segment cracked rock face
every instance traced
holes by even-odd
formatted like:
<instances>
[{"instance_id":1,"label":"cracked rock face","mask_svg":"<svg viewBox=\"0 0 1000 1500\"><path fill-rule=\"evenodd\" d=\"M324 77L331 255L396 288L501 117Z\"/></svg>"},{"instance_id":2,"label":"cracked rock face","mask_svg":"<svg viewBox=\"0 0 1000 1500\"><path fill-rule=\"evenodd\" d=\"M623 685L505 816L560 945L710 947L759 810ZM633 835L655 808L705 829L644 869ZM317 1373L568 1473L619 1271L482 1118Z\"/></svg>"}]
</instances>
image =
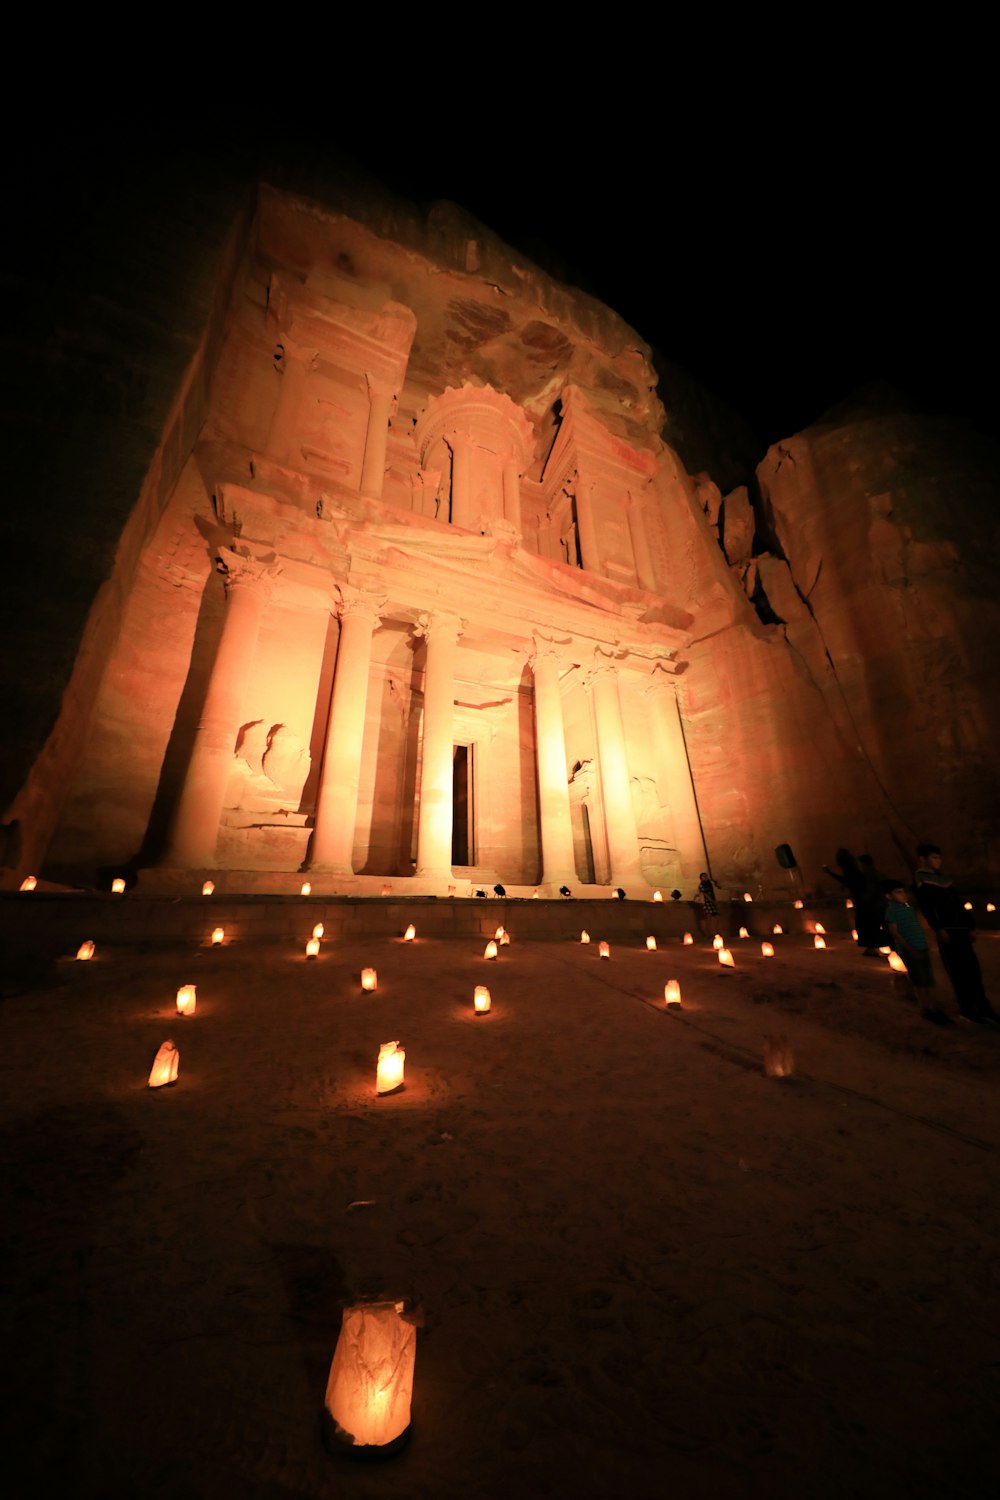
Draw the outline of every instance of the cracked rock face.
<instances>
[{"instance_id":1,"label":"cracked rock face","mask_svg":"<svg viewBox=\"0 0 1000 1500\"><path fill-rule=\"evenodd\" d=\"M776 844L791 838L808 881L840 842L871 850L884 868L902 871L923 838L946 844L956 865L983 878L1000 863L998 787L1000 611L995 582L998 455L991 446L954 421L856 409L774 445L758 468L754 495L742 486L724 497L707 473L695 476L689 488L735 593L729 624L696 645L685 687L689 747L713 861L758 869L765 884ZM708 611L712 592L704 573L689 607Z\"/></svg>"}]
</instances>

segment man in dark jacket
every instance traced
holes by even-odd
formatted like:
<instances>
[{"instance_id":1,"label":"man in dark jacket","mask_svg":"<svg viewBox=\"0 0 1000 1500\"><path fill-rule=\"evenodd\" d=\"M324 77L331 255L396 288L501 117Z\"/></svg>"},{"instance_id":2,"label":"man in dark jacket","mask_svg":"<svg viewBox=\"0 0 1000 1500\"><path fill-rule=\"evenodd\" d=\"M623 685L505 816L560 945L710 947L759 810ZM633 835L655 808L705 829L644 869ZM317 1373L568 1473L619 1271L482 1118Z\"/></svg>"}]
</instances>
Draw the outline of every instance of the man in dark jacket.
<instances>
[{"instance_id":1,"label":"man in dark jacket","mask_svg":"<svg viewBox=\"0 0 1000 1500\"><path fill-rule=\"evenodd\" d=\"M968 1020L979 1024L1000 1025L1000 1019L994 1011L984 991L980 966L973 945L973 921L953 881L942 873L943 860L940 848L931 844L923 844L918 847L919 867L915 875L917 900L920 911L936 935L942 963L953 987L961 1014Z\"/></svg>"}]
</instances>

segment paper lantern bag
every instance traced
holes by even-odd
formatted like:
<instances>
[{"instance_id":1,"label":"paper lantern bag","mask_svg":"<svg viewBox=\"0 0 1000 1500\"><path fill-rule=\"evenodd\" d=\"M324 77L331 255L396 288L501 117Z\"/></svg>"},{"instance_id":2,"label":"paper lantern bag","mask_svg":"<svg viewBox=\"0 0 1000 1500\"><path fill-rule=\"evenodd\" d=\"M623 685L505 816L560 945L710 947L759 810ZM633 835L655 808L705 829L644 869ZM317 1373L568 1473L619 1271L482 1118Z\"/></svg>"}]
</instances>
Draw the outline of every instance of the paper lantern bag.
<instances>
[{"instance_id":1,"label":"paper lantern bag","mask_svg":"<svg viewBox=\"0 0 1000 1500\"><path fill-rule=\"evenodd\" d=\"M341 1329L330 1371L325 1401L334 1439L345 1447L385 1448L403 1442L409 1428L416 1340L415 1326L404 1316L404 1303L391 1301L353 1305L344 1310Z\"/></svg>"}]
</instances>

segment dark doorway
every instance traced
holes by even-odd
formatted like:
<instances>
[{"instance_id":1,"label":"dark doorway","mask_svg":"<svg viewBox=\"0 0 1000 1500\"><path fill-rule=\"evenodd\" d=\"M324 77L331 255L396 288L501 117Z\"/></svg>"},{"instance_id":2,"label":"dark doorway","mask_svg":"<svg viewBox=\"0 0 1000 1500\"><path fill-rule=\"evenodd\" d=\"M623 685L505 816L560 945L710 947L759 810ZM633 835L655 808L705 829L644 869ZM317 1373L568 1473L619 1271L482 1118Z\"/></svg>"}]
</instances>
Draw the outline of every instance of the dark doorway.
<instances>
[{"instance_id":1,"label":"dark doorway","mask_svg":"<svg viewBox=\"0 0 1000 1500\"><path fill-rule=\"evenodd\" d=\"M453 751L453 809L452 866L471 866L474 862L472 827L473 800L472 791L472 748L467 745L455 745Z\"/></svg>"}]
</instances>

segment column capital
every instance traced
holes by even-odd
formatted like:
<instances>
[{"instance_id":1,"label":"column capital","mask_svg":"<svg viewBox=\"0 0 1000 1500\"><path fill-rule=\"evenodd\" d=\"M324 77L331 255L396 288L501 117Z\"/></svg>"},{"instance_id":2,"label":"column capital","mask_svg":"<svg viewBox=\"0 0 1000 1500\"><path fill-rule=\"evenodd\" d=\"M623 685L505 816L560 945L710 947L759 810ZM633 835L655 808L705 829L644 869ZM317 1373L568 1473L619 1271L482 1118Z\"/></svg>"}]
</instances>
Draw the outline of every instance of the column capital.
<instances>
[{"instance_id":1,"label":"column capital","mask_svg":"<svg viewBox=\"0 0 1000 1500\"><path fill-rule=\"evenodd\" d=\"M643 691L648 696L652 698L660 697L676 699L676 678L666 661L655 663L649 674Z\"/></svg>"},{"instance_id":2,"label":"column capital","mask_svg":"<svg viewBox=\"0 0 1000 1500\"><path fill-rule=\"evenodd\" d=\"M614 647L615 655L610 655L599 648L595 648L592 661L584 673L582 679L584 686L589 689L599 680L611 679L617 683L620 666L624 657Z\"/></svg>"},{"instance_id":3,"label":"column capital","mask_svg":"<svg viewBox=\"0 0 1000 1500\"><path fill-rule=\"evenodd\" d=\"M369 401L373 402L375 398L380 397L389 401L393 411L398 403L398 393L394 383L366 369L364 373L365 386Z\"/></svg>"},{"instance_id":4,"label":"column capital","mask_svg":"<svg viewBox=\"0 0 1000 1500\"><path fill-rule=\"evenodd\" d=\"M457 641L464 631L467 622L458 616L447 612L439 611L421 612L414 626L414 634L427 640L449 637L452 641Z\"/></svg>"},{"instance_id":5,"label":"column capital","mask_svg":"<svg viewBox=\"0 0 1000 1500\"><path fill-rule=\"evenodd\" d=\"M568 653L572 647L572 641L568 639L560 641L533 632L532 643L528 648L527 659L532 671L536 672L539 665L547 663L553 665L559 673L570 664Z\"/></svg>"},{"instance_id":6,"label":"column capital","mask_svg":"<svg viewBox=\"0 0 1000 1500\"><path fill-rule=\"evenodd\" d=\"M217 551L227 595L231 595L235 589L240 588L255 592L264 600L269 600L273 595L277 579L282 570L277 562L263 562L253 557L248 553L223 546Z\"/></svg>"},{"instance_id":7,"label":"column capital","mask_svg":"<svg viewBox=\"0 0 1000 1500\"><path fill-rule=\"evenodd\" d=\"M339 597L333 601L332 610L341 620L357 617L365 620L373 632L381 623L382 616L388 606L388 599L384 596L375 594L355 585L344 584L335 586Z\"/></svg>"}]
</instances>

